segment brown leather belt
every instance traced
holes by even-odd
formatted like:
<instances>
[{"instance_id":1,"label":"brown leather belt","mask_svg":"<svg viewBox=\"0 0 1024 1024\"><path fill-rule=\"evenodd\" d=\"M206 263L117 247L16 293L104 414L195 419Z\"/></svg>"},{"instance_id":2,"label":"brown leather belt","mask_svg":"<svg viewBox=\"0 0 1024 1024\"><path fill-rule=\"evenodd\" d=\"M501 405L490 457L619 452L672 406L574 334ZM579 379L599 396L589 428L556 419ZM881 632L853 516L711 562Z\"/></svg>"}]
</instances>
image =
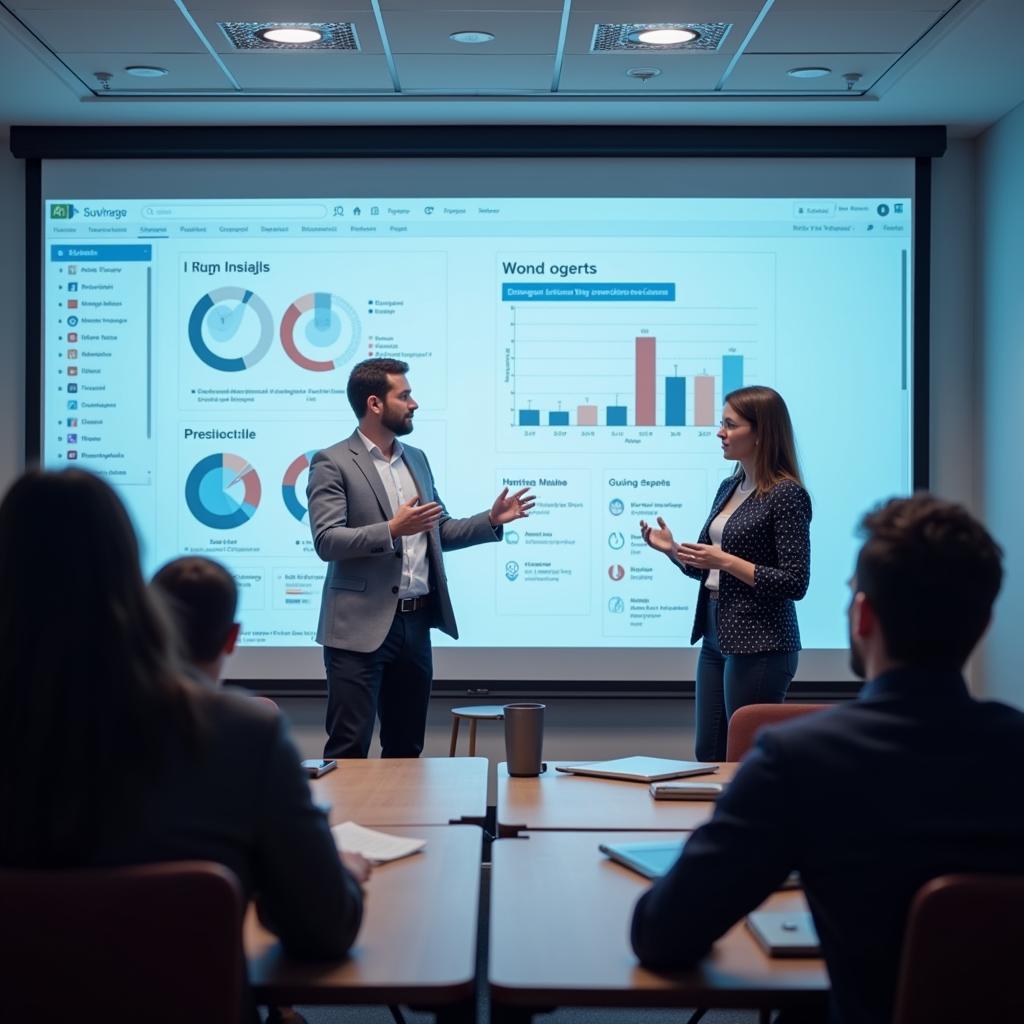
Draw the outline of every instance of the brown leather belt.
<instances>
[{"instance_id":1,"label":"brown leather belt","mask_svg":"<svg viewBox=\"0 0 1024 1024\"><path fill-rule=\"evenodd\" d=\"M429 603L430 595L428 594L417 597L400 599L397 604L397 611L401 613L414 612L424 607Z\"/></svg>"}]
</instances>

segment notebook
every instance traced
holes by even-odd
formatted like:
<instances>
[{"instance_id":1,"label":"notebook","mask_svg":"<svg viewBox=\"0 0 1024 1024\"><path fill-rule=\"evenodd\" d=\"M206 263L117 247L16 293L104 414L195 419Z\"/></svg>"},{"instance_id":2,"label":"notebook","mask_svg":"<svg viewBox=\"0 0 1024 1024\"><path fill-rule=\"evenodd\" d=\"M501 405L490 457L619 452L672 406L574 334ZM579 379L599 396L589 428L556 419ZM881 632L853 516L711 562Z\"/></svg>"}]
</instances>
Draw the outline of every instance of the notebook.
<instances>
[{"instance_id":1,"label":"notebook","mask_svg":"<svg viewBox=\"0 0 1024 1024\"><path fill-rule=\"evenodd\" d=\"M358 853L374 863L379 864L409 856L423 849L427 840L405 838L371 830L350 821L346 822L333 826L331 830L338 848L344 851Z\"/></svg>"},{"instance_id":2,"label":"notebook","mask_svg":"<svg viewBox=\"0 0 1024 1024\"><path fill-rule=\"evenodd\" d=\"M718 764L690 761L679 761L655 757L633 756L606 761L556 766L556 770L565 773L648 783L687 776L708 774L718 772Z\"/></svg>"},{"instance_id":3,"label":"notebook","mask_svg":"<svg viewBox=\"0 0 1024 1024\"><path fill-rule=\"evenodd\" d=\"M822 955L819 940L810 911L754 911L746 916L746 925L762 948L769 956L780 958L817 957Z\"/></svg>"},{"instance_id":4,"label":"notebook","mask_svg":"<svg viewBox=\"0 0 1024 1024\"><path fill-rule=\"evenodd\" d=\"M665 875L678 858L686 840L682 839L626 843L600 844L599 849L611 859L649 879L656 879Z\"/></svg>"}]
</instances>

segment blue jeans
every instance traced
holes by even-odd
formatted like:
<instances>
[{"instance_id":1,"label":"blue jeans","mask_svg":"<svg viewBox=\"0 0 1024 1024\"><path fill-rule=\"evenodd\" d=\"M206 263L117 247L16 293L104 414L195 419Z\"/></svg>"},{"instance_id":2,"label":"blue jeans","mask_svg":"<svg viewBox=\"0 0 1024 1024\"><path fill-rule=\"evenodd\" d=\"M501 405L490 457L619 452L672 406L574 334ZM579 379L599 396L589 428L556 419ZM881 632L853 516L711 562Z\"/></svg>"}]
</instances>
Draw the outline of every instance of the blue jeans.
<instances>
[{"instance_id":1,"label":"blue jeans","mask_svg":"<svg viewBox=\"0 0 1024 1024\"><path fill-rule=\"evenodd\" d=\"M748 704L769 703L782 703L797 667L799 652L776 652L724 655L719 648L718 629L719 600L708 600L704 636L697 664L696 679L696 758L701 761L725 761L726 755L728 721L737 709Z\"/></svg>"}]
</instances>

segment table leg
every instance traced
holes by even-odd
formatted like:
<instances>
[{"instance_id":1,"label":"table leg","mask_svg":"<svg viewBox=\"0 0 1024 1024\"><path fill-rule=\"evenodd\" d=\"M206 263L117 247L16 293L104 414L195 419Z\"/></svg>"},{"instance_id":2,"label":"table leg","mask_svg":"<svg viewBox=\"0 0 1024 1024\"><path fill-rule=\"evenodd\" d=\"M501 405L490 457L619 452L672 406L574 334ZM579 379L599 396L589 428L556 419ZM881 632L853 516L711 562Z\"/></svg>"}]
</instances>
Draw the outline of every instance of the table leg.
<instances>
[{"instance_id":1,"label":"table leg","mask_svg":"<svg viewBox=\"0 0 1024 1024\"><path fill-rule=\"evenodd\" d=\"M456 750L460 724L460 718L457 716L453 716L450 739L450 744L449 757L454 757L456 754Z\"/></svg>"},{"instance_id":2,"label":"table leg","mask_svg":"<svg viewBox=\"0 0 1024 1024\"><path fill-rule=\"evenodd\" d=\"M477 720L472 718L470 722L469 745L469 756L472 757L476 755L476 740Z\"/></svg>"}]
</instances>

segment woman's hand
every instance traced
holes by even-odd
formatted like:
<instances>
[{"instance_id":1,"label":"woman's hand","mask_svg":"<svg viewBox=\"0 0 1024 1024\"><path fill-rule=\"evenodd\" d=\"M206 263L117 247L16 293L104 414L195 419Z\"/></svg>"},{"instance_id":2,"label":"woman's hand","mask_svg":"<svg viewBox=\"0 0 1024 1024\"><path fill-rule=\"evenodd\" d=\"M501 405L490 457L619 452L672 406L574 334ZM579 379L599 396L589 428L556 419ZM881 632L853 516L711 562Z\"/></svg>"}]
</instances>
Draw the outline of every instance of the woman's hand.
<instances>
[{"instance_id":1,"label":"woman's hand","mask_svg":"<svg viewBox=\"0 0 1024 1024\"><path fill-rule=\"evenodd\" d=\"M681 564L701 570L709 570L730 571L734 557L715 545L693 543L678 545L674 551L674 557Z\"/></svg>"},{"instance_id":2,"label":"woman's hand","mask_svg":"<svg viewBox=\"0 0 1024 1024\"><path fill-rule=\"evenodd\" d=\"M666 524L663 518L659 516L657 520L657 530L644 520L640 520L641 535L645 543L655 549L671 557L676 548L676 544L671 531Z\"/></svg>"}]
</instances>

